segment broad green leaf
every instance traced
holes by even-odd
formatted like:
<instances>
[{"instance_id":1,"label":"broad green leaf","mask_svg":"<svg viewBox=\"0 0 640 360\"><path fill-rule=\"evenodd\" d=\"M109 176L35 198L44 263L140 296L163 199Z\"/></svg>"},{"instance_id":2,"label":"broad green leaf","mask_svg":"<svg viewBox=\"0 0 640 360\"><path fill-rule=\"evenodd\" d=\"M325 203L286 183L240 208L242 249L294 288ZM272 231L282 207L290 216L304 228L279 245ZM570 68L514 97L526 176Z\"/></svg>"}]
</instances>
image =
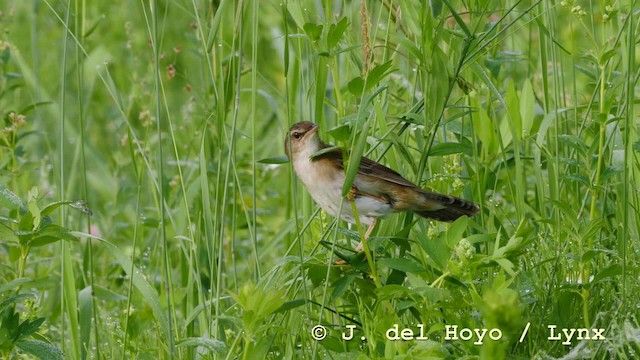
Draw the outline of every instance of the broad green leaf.
<instances>
[{"instance_id":1,"label":"broad green leaf","mask_svg":"<svg viewBox=\"0 0 640 360\"><path fill-rule=\"evenodd\" d=\"M442 143L432 146L428 156L442 156L454 154L463 153L470 155L474 152L470 144L466 143L465 144L459 143L447 142L449 143Z\"/></svg>"},{"instance_id":2,"label":"broad green leaf","mask_svg":"<svg viewBox=\"0 0 640 360\"><path fill-rule=\"evenodd\" d=\"M37 230L40 226L41 218L41 213L37 203L38 195L38 191L37 187L33 187L28 193L28 210L32 216L32 220L33 230Z\"/></svg>"},{"instance_id":3,"label":"broad green leaf","mask_svg":"<svg viewBox=\"0 0 640 360\"><path fill-rule=\"evenodd\" d=\"M195 347L193 348L201 347L206 349L209 351L221 356L223 356L227 353L227 349L225 344L221 341L216 339L201 337L192 337L188 338L185 338L179 341L175 346L182 347Z\"/></svg>"},{"instance_id":4,"label":"broad green leaf","mask_svg":"<svg viewBox=\"0 0 640 360\"><path fill-rule=\"evenodd\" d=\"M495 258L494 261L498 263L509 275L514 276L516 275L515 270L515 266L512 262L505 258Z\"/></svg>"},{"instance_id":5,"label":"broad green leaf","mask_svg":"<svg viewBox=\"0 0 640 360\"><path fill-rule=\"evenodd\" d=\"M24 341L20 341L16 343L16 346L25 352L44 360L64 360L64 355L60 349L53 345L49 343L39 340L28 340Z\"/></svg>"},{"instance_id":6,"label":"broad green leaf","mask_svg":"<svg viewBox=\"0 0 640 360\"><path fill-rule=\"evenodd\" d=\"M31 282L33 281L33 279L25 277L21 277L23 278L17 278L8 283L1 286L0 287L0 294L18 287Z\"/></svg>"},{"instance_id":7,"label":"broad green leaf","mask_svg":"<svg viewBox=\"0 0 640 360\"><path fill-rule=\"evenodd\" d=\"M429 5L431 9L433 18L438 18L442 10L443 5L442 4L442 0L430 0L429 3Z\"/></svg>"},{"instance_id":8,"label":"broad green leaf","mask_svg":"<svg viewBox=\"0 0 640 360\"><path fill-rule=\"evenodd\" d=\"M602 54L598 60L598 63L600 67L601 67L605 66L608 61L620 51L617 47L613 47L615 48L606 51Z\"/></svg>"},{"instance_id":9,"label":"broad green leaf","mask_svg":"<svg viewBox=\"0 0 640 360\"><path fill-rule=\"evenodd\" d=\"M446 233L441 234L437 239L433 239L427 238L425 232L424 236L418 238L418 242L429 256L438 266L440 270L444 269L448 261L451 256L451 250L447 244L446 239Z\"/></svg>"},{"instance_id":10,"label":"broad green leaf","mask_svg":"<svg viewBox=\"0 0 640 360\"><path fill-rule=\"evenodd\" d=\"M560 141L566 144L575 149L584 155L588 152L588 147L582 138L576 135L570 134L561 134L557 136Z\"/></svg>"},{"instance_id":11,"label":"broad green leaf","mask_svg":"<svg viewBox=\"0 0 640 360\"><path fill-rule=\"evenodd\" d=\"M160 330L166 335L170 334L169 323L167 318L167 314L164 310L160 302L160 298L157 292L148 282L141 271L136 267L132 266L130 258L123 253L118 247L104 240L88 234L85 235L102 241L108 248L107 253L113 255L127 275L133 278L133 284L140 293L145 304L151 308L156 319L158 321Z\"/></svg>"},{"instance_id":12,"label":"broad green leaf","mask_svg":"<svg viewBox=\"0 0 640 360\"><path fill-rule=\"evenodd\" d=\"M618 276L623 274L624 268L622 265L612 265L600 271L595 275L591 281L592 284L611 278ZM627 267L627 272L633 272L637 268L631 267Z\"/></svg>"},{"instance_id":13,"label":"broad green leaf","mask_svg":"<svg viewBox=\"0 0 640 360\"><path fill-rule=\"evenodd\" d=\"M357 76L350 80L348 84L348 89L350 93L357 97L358 97L362 96L364 89L365 81L361 76Z\"/></svg>"},{"instance_id":14,"label":"broad green leaf","mask_svg":"<svg viewBox=\"0 0 640 360\"><path fill-rule=\"evenodd\" d=\"M24 206L22 202L18 196L12 192L2 185L0 183L0 206L12 210L18 209Z\"/></svg>"},{"instance_id":15,"label":"broad green leaf","mask_svg":"<svg viewBox=\"0 0 640 360\"><path fill-rule=\"evenodd\" d=\"M351 129L349 125L345 124L344 124L333 128L326 132L329 135L339 142L344 142L348 141L349 138L351 133Z\"/></svg>"},{"instance_id":16,"label":"broad green leaf","mask_svg":"<svg viewBox=\"0 0 640 360\"><path fill-rule=\"evenodd\" d=\"M304 29L305 22L304 18L305 18L302 2L296 1L288 1L282 3L282 13L281 15L284 20L288 18L287 11L291 17L299 28ZM222 1L222 3L234 3L231 1ZM220 11L220 10L216 11L216 16Z\"/></svg>"},{"instance_id":17,"label":"broad green leaf","mask_svg":"<svg viewBox=\"0 0 640 360\"><path fill-rule=\"evenodd\" d=\"M16 332L18 338L25 338L30 336L37 331L45 320L44 316L33 320L27 319L19 325Z\"/></svg>"},{"instance_id":18,"label":"broad green leaf","mask_svg":"<svg viewBox=\"0 0 640 360\"><path fill-rule=\"evenodd\" d=\"M468 216L461 216L450 225L449 226L446 233L447 243L450 248L454 248L462 238L462 236L467 227L468 223Z\"/></svg>"},{"instance_id":19,"label":"broad green leaf","mask_svg":"<svg viewBox=\"0 0 640 360\"><path fill-rule=\"evenodd\" d=\"M46 216L51 214L54 210L63 205L68 205L73 208L79 210L84 213L88 215L93 215L92 211L85 205L87 205L86 201L81 200L79 201L60 201L51 203L45 206L41 211L41 216Z\"/></svg>"},{"instance_id":20,"label":"broad green leaf","mask_svg":"<svg viewBox=\"0 0 640 360\"><path fill-rule=\"evenodd\" d=\"M5 242L14 243L18 243L18 238L15 234L11 228L2 223L0 223L0 243L7 243Z\"/></svg>"},{"instance_id":21,"label":"broad green leaf","mask_svg":"<svg viewBox=\"0 0 640 360\"><path fill-rule=\"evenodd\" d=\"M333 283L334 288L331 295L331 299L336 299L342 297L342 296L353 282L358 273L352 272L342 277L337 280Z\"/></svg>"},{"instance_id":22,"label":"broad green leaf","mask_svg":"<svg viewBox=\"0 0 640 360\"><path fill-rule=\"evenodd\" d=\"M411 295L411 291L407 289L407 287L401 285L395 284L390 285L386 285L376 289L375 292L379 300L387 300L401 298L405 298Z\"/></svg>"},{"instance_id":23,"label":"broad green leaf","mask_svg":"<svg viewBox=\"0 0 640 360\"><path fill-rule=\"evenodd\" d=\"M30 246L35 247L42 246L59 240L76 241L80 240L72 234L70 230L61 226L55 224L51 224L42 228L34 234L32 239L29 241Z\"/></svg>"},{"instance_id":24,"label":"broad green leaf","mask_svg":"<svg viewBox=\"0 0 640 360\"><path fill-rule=\"evenodd\" d=\"M332 49L338 44L347 28L348 24L348 20L347 17L343 17L338 23L331 24L327 35L327 44L329 49Z\"/></svg>"},{"instance_id":25,"label":"broad green leaf","mask_svg":"<svg viewBox=\"0 0 640 360\"><path fill-rule=\"evenodd\" d=\"M322 33L323 27L322 25L318 24L310 23L306 23L303 27L304 30L309 39L315 42L319 39Z\"/></svg>"},{"instance_id":26,"label":"broad green leaf","mask_svg":"<svg viewBox=\"0 0 640 360\"><path fill-rule=\"evenodd\" d=\"M412 260L405 258L382 258L375 261L380 265L384 266L407 273L417 273L426 271L424 267L416 262Z\"/></svg>"},{"instance_id":27,"label":"broad green leaf","mask_svg":"<svg viewBox=\"0 0 640 360\"><path fill-rule=\"evenodd\" d=\"M393 61L390 60L382 64L375 66L367 75L365 83L365 91L369 92L368 91L378 84L381 80L392 72L390 69Z\"/></svg>"}]
</instances>

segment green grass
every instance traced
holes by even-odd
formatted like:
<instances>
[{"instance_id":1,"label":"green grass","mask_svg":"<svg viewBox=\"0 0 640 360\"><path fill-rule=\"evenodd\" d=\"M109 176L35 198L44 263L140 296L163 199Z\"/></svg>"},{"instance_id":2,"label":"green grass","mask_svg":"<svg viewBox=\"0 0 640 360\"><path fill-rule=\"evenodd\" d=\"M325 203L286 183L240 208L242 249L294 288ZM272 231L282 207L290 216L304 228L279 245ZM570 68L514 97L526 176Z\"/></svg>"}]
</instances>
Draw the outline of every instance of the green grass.
<instances>
[{"instance_id":1,"label":"green grass","mask_svg":"<svg viewBox=\"0 0 640 360\"><path fill-rule=\"evenodd\" d=\"M2 2L0 11L0 115L4 120L0 142L0 345L3 358L136 359L265 359L383 358L387 359L462 358L634 358L640 355L639 154L640 5L635 1L510 1L504 2L412 1L166 1L107 3L38 0ZM407 214L395 214L381 221L367 244L375 256L366 258L352 255L364 229L335 220L318 209L282 158L284 137L290 126L303 119L319 123L324 140L350 150L347 168L349 184L361 155L377 159L423 187L473 200L482 208L477 216L445 225ZM548 327L602 329L605 340L550 341ZM447 326L501 331L501 340L479 340L447 339ZM417 340L388 340L397 325L430 338ZM328 335L322 342L312 339L312 327L324 325ZM332 266L336 251L347 257L353 266ZM351 342L341 338L348 325L356 325Z\"/></svg>"}]
</instances>

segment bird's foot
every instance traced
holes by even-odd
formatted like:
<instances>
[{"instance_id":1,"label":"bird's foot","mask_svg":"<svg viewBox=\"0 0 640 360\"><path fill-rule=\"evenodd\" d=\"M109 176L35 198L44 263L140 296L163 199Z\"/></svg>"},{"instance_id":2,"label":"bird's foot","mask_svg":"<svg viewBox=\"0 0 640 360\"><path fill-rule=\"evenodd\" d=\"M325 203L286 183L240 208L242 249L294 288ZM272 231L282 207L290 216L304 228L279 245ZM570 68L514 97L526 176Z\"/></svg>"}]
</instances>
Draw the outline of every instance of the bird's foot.
<instances>
[{"instance_id":1,"label":"bird's foot","mask_svg":"<svg viewBox=\"0 0 640 360\"><path fill-rule=\"evenodd\" d=\"M355 186L352 186L349 190L346 197L347 197L348 200L353 201L355 200L358 193L358 192Z\"/></svg>"}]
</instances>

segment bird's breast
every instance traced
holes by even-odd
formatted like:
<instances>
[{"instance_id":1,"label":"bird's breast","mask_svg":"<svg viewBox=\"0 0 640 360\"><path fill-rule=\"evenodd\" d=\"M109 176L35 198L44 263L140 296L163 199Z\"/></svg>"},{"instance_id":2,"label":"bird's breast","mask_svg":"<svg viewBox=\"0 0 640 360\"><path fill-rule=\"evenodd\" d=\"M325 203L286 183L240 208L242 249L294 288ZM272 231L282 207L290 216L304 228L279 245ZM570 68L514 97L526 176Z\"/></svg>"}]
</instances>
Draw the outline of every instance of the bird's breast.
<instances>
[{"instance_id":1,"label":"bird's breast","mask_svg":"<svg viewBox=\"0 0 640 360\"><path fill-rule=\"evenodd\" d=\"M302 158L298 157L293 164L295 172L314 200L321 208L333 216L337 217L339 211L341 219L351 223L355 223L355 217L352 211L350 202L342 197L342 190L345 179L344 171L336 166L329 159L320 159L313 162L307 158ZM355 199L356 206L360 221L364 225L369 225L373 222L375 218L383 216L392 211L391 205L376 198L365 196L357 196Z\"/></svg>"}]
</instances>

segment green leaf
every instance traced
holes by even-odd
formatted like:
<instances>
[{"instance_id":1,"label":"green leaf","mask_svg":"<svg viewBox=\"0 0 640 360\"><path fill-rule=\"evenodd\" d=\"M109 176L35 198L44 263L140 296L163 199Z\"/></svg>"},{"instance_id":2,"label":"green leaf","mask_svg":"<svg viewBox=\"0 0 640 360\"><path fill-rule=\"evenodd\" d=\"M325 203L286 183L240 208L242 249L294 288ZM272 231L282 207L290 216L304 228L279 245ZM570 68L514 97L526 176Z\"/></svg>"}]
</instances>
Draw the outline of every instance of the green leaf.
<instances>
[{"instance_id":1,"label":"green leaf","mask_svg":"<svg viewBox=\"0 0 640 360\"><path fill-rule=\"evenodd\" d=\"M309 39L315 42L319 39L322 33L323 27L322 25L318 24L310 23L306 23L303 27L304 30Z\"/></svg>"},{"instance_id":2,"label":"green leaf","mask_svg":"<svg viewBox=\"0 0 640 360\"><path fill-rule=\"evenodd\" d=\"M453 222L448 228L446 234L447 243L450 248L454 248L462 238L463 234L467 227L468 223L468 217L462 216Z\"/></svg>"},{"instance_id":3,"label":"green leaf","mask_svg":"<svg viewBox=\"0 0 640 360\"><path fill-rule=\"evenodd\" d=\"M531 129L533 125L535 112L535 98L532 85L529 79L525 79L521 93L520 100L520 112L522 123L522 136L525 137L530 135Z\"/></svg>"},{"instance_id":4,"label":"green leaf","mask_svg":"<svg viewBox=\"0 0 640 360\"><path fill-rule=\"evenodd\" d=\"M350 93L357 97L358 97L362 96L364 89L365 84L365 80L360 76L357 76L352 79L348 84L348 89Z\"/></svg>"},{"instance_id":5,"label":"green leaf","mask_svg":"<svg viewBox=\"0 0 640 360\"><path fill-rule=\"evenodd\" d=\"M285 155L281 155L277 156L266 158L259 160L258 159L258 163L265 164L281 164L288 163L289 161L288 157Z\"/></svg>"},{"instance_id":6,"label":"green leaf","mask_svg":"<svg viewBox=\"0 0 640 360\"><path fill-rule=\"evenodd\" d=\"M33 230L37 230L39 228L41 220L41 213L37 203L38 191L37 187L33 187L28 193L28 209L32 217Z\"/></svg>"},{"instance_id":7,"label":"green leaf","mask_svg":"<svg viewBox=\"0 0 640 360\"><path fill-rule=\"evenodd\" d=\"M298 307L303 305L307 303L307 299L303 298L299 299L297 299L290 301L286 302L276 310L275 309L274 313L282 313Z\"/></svg>"},{"instance_id":8,"label":"green leaf","mask_svg":"<svg viewBox=\"0 0 640 360\"><path fill-rule=\"evenodd\" d=\"M522 139L523 129L521 114L520 110L521 102L519 98L513 80L508 83L505 99L508 111L507 114L507 119L511 129L512 133L518 141Z\"/></svg>"},{"instance_id":9,"label":"green leaf","mask_svg":"<svg viewBox=\"0 0 640 360\"><path fill-rule=\"evenodd\" d=\"M37 247L45 245L59 240L76 241L80 240L72 234L70 230L61 226L55 224L51 224L42 228L34 234L32 238L29 243L33 247Z\"/></svg>"},{"instance_id":10,"label":"green leaf","mask_svg":"<svg viewBox=\"0 0 640 360\"><path fill-rule=\"evenodd\" d=\"M591 280L591 284L593 284L613 277L618 276L623 274L623 266L619 265L613 265L599 272L594 276L592 282ZM627 269L632 271L632 268Z\"/></svg>"},{"instance_id":11,"label":"green leaf","mask_svg":"<svg viewBox=\"0 0 640 360\"><path fill-rule=\"evenodd\" d=\"M323 155L330 152L341 149L339 148L341 147L334 146L332 147L330 147L322 149L316 152L309 157L311 159L309 160L314 160Z\"/></svg>"},{"instance_id":12,"label":"green leaf","mask_svg":"<svg viewBox=\"0 0 640 360\"><path fill-rule=\"evenodd\" d=\"M584 143L584 140L580 137L576 135L570 134L561 134L557 136L560 141L566 144L580 152L582 155L586 154L588 150L588 146Z\"/></svg>"},{"instance_id":13,"label":"green leaf","mask_svg":"<svg viewBox=\"0 0 640 360\"><path fill-rule=\"evenodd\" d=\"M386 285L376 289L375 292L379 300L402 299L410 296L412 292L404 286L396 284L391 285Z\"/></svg>"},{"instance_id":14,"label":"green leaf","mask_svg":"<svg viewBox=\"0 0 640 360\"><path fill-rule=\"evenodd\" d=\"M471 97L471 104L476 110L478 115L475 119L478 125L474 125L474 129L476 130L482 146L482 151L481 156L483 160L493 159L498 152L498 144L495 132L496 125L493 122L479 102L477 101L475 97Z\"/></svg>"},{"instance_id":15,"label":"green leaf","mask_svg":"<svg viewBox=\"0 0 640 360\"><path fill-rule=\"evenodd\" d=\"M327 134L334 138L336 141L341 142L347 142L351 134L351 129L349 125L345 124L344 124L333 128L328 131L327 130Z\"/></svg>"},{"instance_id":16,"label":"green leaf","mask_svg":"<svg viewBox=\"0 0 640 360\"><path fill-rule=\"evenodd\" d=\"M2 223L0 223L0 243L7 243L5 242L13 243L17 243L19 242L18 238L15 234L11 228Z\"/></svg>"},{"instance_id":17,"label":"green leaf","mask_svg":"<svg viewBox=\"0 0 640 360\"><path fill-rule=\"evenodd\" d=\"M202 337L192 337L188 338L185 338L179 341L176 345L179 347L195 347L193 348L201 347L206 349L209 351L221 356L225 356L227 352L226 345L220 340Z\"/></svg>"},{"instance_id":18,"label":"green leaf","mask_svg":"<svg viewBox=\"0 0 640 360\"><path fill-rule=\"evenodd\" d=\"M53 104L53 101L37 101L39 102L35 102L25 107L18 112L19 114L23 114L25 115L30 111L38 107L45 105Z\"/></svg>"},{"instance_id":19,"label":"green leaf","mask_svg":"<svg viewBox=\"0 0 640 360\"><path fill-rule=\"evenodd\" d=\"M441 0L430 0L429 3L432 13L432 17L434 18L438 18L442 10L443 5Z\"/></svg>"},{"instance_id":20,"label":"green leaf","mask_svg":"<svg viewBox=\"0 0 640 360\"><path fill-rule=\"evenodd\" d=\"M11 46L6 46L0 55L0 63L5 64L7 64L9 61L11 53Z\"/></svg>"},{"instance_id":21,"label":"green leaf","mask_svg":"<svg viewBox=\"0 0 640 360\"><path fill-rule=\"evenodd\" d=\"M377 263L384 266L407 273L417 273L426 271L423 266L409 259L405 258L382 258L377 260Z\"/></svg>"},{"instance_id":22,"label":"green leaf","mask_svg":"<svg viewBox=\"0 0 640 360\"><path fill-rule=\"evenodd\" d=\"M315 81L316 83L314 89L314 119L323 119L324 117L326 89L327 85L329 68L327 65L328 57L319 57L317 67Z\"/></svg>"},{"instance_id":23,"label":"green leaf","mask_svg":"<svg viewBox=\"0 0 640 360\"><path fill-rule=\"evenodd\" d=\"M421 246L429 256L438 266L440 270L444 269L448 261L451 256L451 250L447 244L446 239L446 233L444 233L436 239L428 239L425 232L423 235L418 238L419 243Z\"/></svg>"},{"instance_id":24,"label":"green leaf","mask_svg":"<svg viewBox=\"0 0 640 360\"><path fill-rule=\"evenodd\" d=\"M365 91L369 91L371 89L377 84L385 77L391 73L390 69L392 64L392 60L390 60L373 68L367 75L365 85Z\"/></svg>"},{"instance_id":25,"label":"green leaf","mask_svg":"<svg viewBox=\"0 0 640 360\"><path fill-rule=\"evenodd\" d=\"M496 259L492 259L501 266L509 275L513 276L517 275L515 273L515 267L513 263L507 259L505 258L494 258Z\"/></svg>"},{"instance_id":26,"label":"green leaf","mask_svg":"<svg viewBox=\"0 0 640 360\"><path fill-rule=\"evenodd\" d=\"M473 154L473 150L470 144L466 143L465 144L459 143L447 142L449 143L442 143L434 145L429 152L429 156L442 156L460 153L463 153L469 155Z\"/></svg>"},{"instance_id":27,"label":"green leaf","mask_svg":"<svg viewBox=\"0 0 640 360\"><path fill-rule=\"evenodd\" d=\"M1 286L0 287L0 294L1 294L8 291L25 284L33 281L33 279L25 277L21 277L23 278L17 278L8 283Z\"/></svg>"},{"instance_id":28,"label":"green leaf","mask_svg":"<svg viewBox=\"0 0 640 360\"><path fill-rule=\"evenodd\" d=\"M37 358L45 360L64 360L64 355L60 349L53 345L49 343L39 340L28 340L16 342L17 347L26 352L37 357Z\"/></svg>"},{"instance_id":29,"label":"green leaf","mask_svg":"<svg viewBox=\"0 0 640 360\"><path fill-rule=\"evenodd\" d=\"M333 285L334 287L331 295L331 299L336 299L342 297L342 296L353 282L357 274L356 272L351 272L335 281Z\"/></svg>"},{"instance_id":30,"label":"green leaf","mask_svg":"<svg viewBox=\"0 0 640 360\"><path fill-rule=\"evenodd\" d=\"M349 192L354 181L359 168L359 165L364 152L365 147L369 129L371 121L367 119L364 124L358 138L355 146L353 150L349 156L348 163L345 170L345 181L343 185L342 192L342 196L345 197Z\"/></svg>"},{"instance_id":31,"label":"green leaf","mask_svg":"<svg viewBox=\"0 0 640 360\"><path fill-rule=\"evenodd\" d=\"M27 337L31 335L37 331L45 320L44 316L33 320L28 319L21 323L18 327L16 332L18 339Z\"/></svg>"},{"instance_id":32,"label":"green leaf","mask_svg":"<svg viewBox=\"0 0 640 360\"><path fill-rule=\"evenodd\" d=\"M91 346L90 341L92 328L91 328L93 316L92 317L93 305L93 291L90 285L88 286L78 292L78 301L79 309L78 313L79 317L80 335L82 347L81 348L83 359L86 359L87 349Z\"/></svg>"},{"instance_id":33,"label":"green leaf","mask_svg":"<svg viewBox=\"0 0 640 360\"><path fill-rule=\"evenodd\" d=\"M348 20L347 17L343 17L339 22L335 24L331 24L327 36L327 44L329 49L333 48L338 44L347 28L348 24Z\"/></svg>"},{"instance_id":34,"label":"green leaf","mask_svg":"<svg viewBox=\"0 0 640 360\"><path fill-rule=\"evenodd\" d=\"M3 313L6 309L10 308L14 304L22 302L29 300L35 299L35 295L34 295L30 293L21 293L12 296L5 300L0 303L0 313ZM17 327L17 323L14 327L14 328ZM8 310L11 311L13 310Z\"/></svg>"},{"instance_id":35,"label":"green leaf","mask_svg":"<svg viewBox=\"0 0 640 360\"><path fill-rule=\"evenodd\" d=\"M608 61L614 56L619 53L617 52L619 51L617 47L614 47L614 48L604 52L600 57L598 60L598 65L601 67L605 66Z\"/></svg>"},{"instance_id":36,"label":"green leaf","mask_svg":"<svg viewBox=\"0 0 640 360\"><path fill-rule=\"evenodd\" d=\"M73 208L79 210L84 213L88 215L93 215L92 211L86 207L87 202L82 200L78 201L60 201L51 203L45 206L41 211L41 216L46 216L51 214L54 210L63 205L68 205Z\"/></svg>"},{"instance_id":37,"label":"green leaf","mask_svg":"<svg viewBox=\"0 0 640 360\"><path fill-rule=\"evenodd\" d=\"M19 209L24 206L19 197L15 194L2 185L0 185L0 206L7 208L11 210Z\"/></svg>"},{"instance_id":38,"label":"green leaf","mask_svg":"<svg viewBox=\"0 0 640 360\"><path fill-rule=\"evenodd\" d=\"M159 327L163 332L166 335L170 334L169 323L166 312L164 311L160 302L160 297L156 290L152 287L137 267L133 266L129 257L116 246L103 240L103 244L107 245L108 249L107 253L113 255L127 275L133 278L133 284L140 293L144 303L152 309L154 315L160 326Z\"/></svg>"},{"instance_id":39,"label":"green leaf","mask_svg":"<svg viewBox=\"0 0 640 360\"><path fill-rule=\"evenodd\" d=\"M464 32L465 33L467 37L471 37L472 35L466 24L459 15L454 7L450 4L448 0L442 0L447 6L449 9L456 22Z\"/></svg>"}]
</instances>

